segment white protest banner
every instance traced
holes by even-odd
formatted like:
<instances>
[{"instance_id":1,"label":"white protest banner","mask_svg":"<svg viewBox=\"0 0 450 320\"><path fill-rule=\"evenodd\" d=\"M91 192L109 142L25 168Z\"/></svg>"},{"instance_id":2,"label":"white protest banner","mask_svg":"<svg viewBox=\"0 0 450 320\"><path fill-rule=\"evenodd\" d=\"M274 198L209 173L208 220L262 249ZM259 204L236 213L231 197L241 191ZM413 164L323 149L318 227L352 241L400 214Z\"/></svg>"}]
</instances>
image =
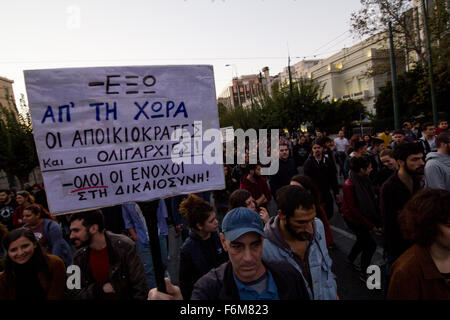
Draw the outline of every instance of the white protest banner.
<instances>
[{"instance_id":1,"label":"white protest banner","mask_svg":"<svg viewBox=\"0 0 450 320\"><path fill-rule=\"evenodd\" d=\"M146 201L181 194L221 189L225 188L222 164L204 163L202 156L206 147L211 146L215 139L209 136L205 139L203 133L210 129L220 132L212 66L204 65L188 66L154 66L108 67L29 70L24 72L37 150L51 213L56 214L114 205L132 201ZM184 130L184 137L192 138L192 145L172 139L182 137L180 129ZM222 157L221 143L215 143L219 149L212 150ZM174 158L173 153L183 150L180 157Z\"/></svg>"},{"instance_id":2,"label":"white protest banner","mask_svg":"<svg viewBox=\"0 0 450 320\"><path fill-rule=\"evenodd\" d=\"M222 136L223 137L222 142L234 141L234 130L233 126L228 126L230 127L226 127L220 128Z\"/></svg>"}]
</instances>

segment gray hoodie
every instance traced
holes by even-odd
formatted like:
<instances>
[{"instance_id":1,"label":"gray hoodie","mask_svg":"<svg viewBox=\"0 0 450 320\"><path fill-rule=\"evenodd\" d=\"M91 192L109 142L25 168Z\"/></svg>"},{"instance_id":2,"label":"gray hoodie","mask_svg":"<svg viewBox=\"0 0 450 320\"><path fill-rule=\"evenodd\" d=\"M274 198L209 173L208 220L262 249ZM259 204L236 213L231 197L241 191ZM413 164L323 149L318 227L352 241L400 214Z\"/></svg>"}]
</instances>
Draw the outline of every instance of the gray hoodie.
<instances>
[{"instance_id":1,"label":"gray hoodie","mask_svg":"<svg viewBox=\"0 0 450 320\"><path fill-rule=\"evenodd\" d=\"M442 189L450 191L450 155L446 155L438 152L431 152L426 156L425 175L425 183L426 187L434 189Z\"/></svg>"}]
</instances>

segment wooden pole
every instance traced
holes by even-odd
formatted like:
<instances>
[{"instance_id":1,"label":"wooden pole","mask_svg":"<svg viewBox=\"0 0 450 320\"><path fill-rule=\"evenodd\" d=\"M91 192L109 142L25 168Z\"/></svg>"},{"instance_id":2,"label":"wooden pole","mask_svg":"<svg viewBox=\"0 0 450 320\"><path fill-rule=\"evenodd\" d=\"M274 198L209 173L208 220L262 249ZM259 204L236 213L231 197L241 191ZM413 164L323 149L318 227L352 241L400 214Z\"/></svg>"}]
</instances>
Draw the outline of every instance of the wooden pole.
<instances>
[{"instance_id":1,"label":"wooden pole","mask_svg":"<svg viewBox=\"0 0 450 320\"><path fill-rule=\"evenodd\" d=\"M152 256L153 265L155 278L157 287L159 292L167 293L164 278L165 269L162 261L160 244L158 231L157 220L157 212L159 200L152 200L154 201L140 202L137 203L141 209L146 222L149 238L150 248Z\"/></svg>"}]
</instances>

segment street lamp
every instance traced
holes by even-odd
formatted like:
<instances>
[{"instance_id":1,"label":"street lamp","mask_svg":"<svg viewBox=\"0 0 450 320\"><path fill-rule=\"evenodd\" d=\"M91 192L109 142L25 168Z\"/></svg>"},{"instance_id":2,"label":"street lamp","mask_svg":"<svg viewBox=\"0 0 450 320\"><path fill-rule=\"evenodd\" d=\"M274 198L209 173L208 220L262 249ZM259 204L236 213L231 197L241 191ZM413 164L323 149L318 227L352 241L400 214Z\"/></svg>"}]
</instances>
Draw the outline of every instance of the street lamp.
<instances>
[{"instance_id":1,"label":"street lamp","mask_svg":"<svg viewBox=\"0 0 450 320\"><path fill-rule=\"evenodd\" d=\"M231 66L232 68L232 78L236 77L237 79L237 68L235 64L227 64L224 66L228 67ZM233 72L234 70L234 74Z\"/></svg>"}]
</instances>

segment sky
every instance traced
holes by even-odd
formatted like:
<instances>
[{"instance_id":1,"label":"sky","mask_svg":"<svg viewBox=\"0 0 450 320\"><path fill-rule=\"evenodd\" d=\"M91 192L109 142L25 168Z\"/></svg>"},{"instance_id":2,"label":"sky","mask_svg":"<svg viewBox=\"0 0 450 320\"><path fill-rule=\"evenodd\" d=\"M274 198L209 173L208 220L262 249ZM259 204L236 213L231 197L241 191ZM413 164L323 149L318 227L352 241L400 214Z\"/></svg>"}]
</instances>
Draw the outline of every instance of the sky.
<instances>
[{"instance_id":1,"label":"sky","mask_svg":"<svg viewBox=\"0 0 450 320\"><path fill-rule=\"evenodd\" d=\"M14 92L18 107L21 92L26 95L23 71L33 69L105 66L211 64L214 68L216 93L217 97L234 76L259 73L263 67L268 66L273 76L287 67L288 53L291 57L291 64L307 59L325 58L342 49L361 41L349 32L351 13L361 8L360 0L316 0L312 1L300 0L129 0L125 1L101 0L16 0L2 3L0 14L1 45L0 50L0 75L14 81Z\"/></svg>"}]
</instances>

